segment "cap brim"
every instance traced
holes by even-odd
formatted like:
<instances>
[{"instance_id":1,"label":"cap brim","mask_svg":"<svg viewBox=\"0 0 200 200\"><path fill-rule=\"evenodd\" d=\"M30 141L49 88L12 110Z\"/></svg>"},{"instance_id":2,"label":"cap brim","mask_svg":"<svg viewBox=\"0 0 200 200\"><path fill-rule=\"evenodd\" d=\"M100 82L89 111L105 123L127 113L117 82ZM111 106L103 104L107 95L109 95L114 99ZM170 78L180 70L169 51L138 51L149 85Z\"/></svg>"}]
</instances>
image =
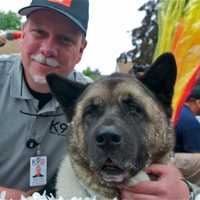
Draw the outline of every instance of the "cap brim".
<instances>
[{"instance_id":1,"label":"cap brim","mask_svg":"<svg viewBox=\"0 0 200 200\"><path fill-rule=\"evenodd\" d=\"M56 7L46 6L35 6L31 5L33 6L28 6L23 8L18 11L19 14L23 16L28 16L33 12L37 10L44 9L50 9L56 11L61 14L68 18L68 19L72 21L72 23L76 25L81 31L82 32L86 35L86 31L84 27L71 15L70 14L65 12L65 13L60 10L55 8Z\"/></svg>"}]
</instances>

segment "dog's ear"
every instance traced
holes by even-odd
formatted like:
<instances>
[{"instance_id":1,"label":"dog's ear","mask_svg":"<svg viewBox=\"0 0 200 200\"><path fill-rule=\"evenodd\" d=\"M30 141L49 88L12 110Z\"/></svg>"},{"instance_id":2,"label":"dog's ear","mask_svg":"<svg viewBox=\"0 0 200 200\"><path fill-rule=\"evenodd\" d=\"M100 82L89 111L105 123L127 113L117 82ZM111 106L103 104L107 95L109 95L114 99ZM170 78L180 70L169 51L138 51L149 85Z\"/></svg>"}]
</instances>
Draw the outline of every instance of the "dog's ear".
<instances>
[{"instance_id":1,"label":"dog's ear","mask_svg":"<svg viewBox=\"0 0 200 200\"><path fill-rule=\"evenodd\" d=\"M50 89L52 93L56 98L60 104L65 113L70 121L71 121L73 113L73 111L76 101L78 98L82 93L87 86L89 84L82 84L82 83L70 80L56 74L55 74L52 73L47 75L46 79L48 83Z\"/></svg>"},{"instance_id":2,"label":"dog's ear","mask_svg":"<svg viewBox=\"0 0 200 200\"><path fill-rule=\"evenodd\" d=\"M151 66L145 74L142 81L157 97L164 107L168 116L171 117L172 111L171 107L174 90L175 80L176 82L177 69L176 62L174 57L173 54L169 53L165 53L160 56L157 59Z\"/></svg>"}]
</instances>

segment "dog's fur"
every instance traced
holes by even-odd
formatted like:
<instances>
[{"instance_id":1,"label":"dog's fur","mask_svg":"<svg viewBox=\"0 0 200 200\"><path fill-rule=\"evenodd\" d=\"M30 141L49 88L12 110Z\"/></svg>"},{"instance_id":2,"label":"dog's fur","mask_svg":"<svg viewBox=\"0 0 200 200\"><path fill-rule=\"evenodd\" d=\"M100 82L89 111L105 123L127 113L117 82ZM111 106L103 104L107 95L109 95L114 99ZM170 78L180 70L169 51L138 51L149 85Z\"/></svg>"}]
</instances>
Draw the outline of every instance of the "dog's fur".
<instances>
[{"instance_id":1,"label":"dog's fur","mask_svg":"<svg viewBox=\"0 0 200 200\"><path fill-rule=\"evenodd\" d=\"M171 104L176 76L176 64L173 55L169 53L165 53L158 58L140 81L131 75L116 73L98 80L91 84L85 85L65 79L54 74L48 74L47 79L48 83L52 92L57 98L66 114L68 120L72 120L69 142L69 153L63 162L58 178L58 194L64 197L78 196L83 194L85 190L88 192L105 199L111 199L118 196L118 189L121 184L130 184L130 180L147 166L153 163L165 163L169 161L174 145L175 138L173 129L170 122L171 112Z\"/></svg>"}]
</instances>

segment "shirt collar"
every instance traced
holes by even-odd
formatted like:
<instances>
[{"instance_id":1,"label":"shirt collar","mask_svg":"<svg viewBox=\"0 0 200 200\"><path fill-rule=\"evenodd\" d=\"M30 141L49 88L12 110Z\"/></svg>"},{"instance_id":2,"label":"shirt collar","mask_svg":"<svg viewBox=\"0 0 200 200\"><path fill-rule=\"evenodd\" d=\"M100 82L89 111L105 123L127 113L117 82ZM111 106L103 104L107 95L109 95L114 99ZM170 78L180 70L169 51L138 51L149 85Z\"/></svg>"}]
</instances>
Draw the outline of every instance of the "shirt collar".
<instances>
[{"instance_id":1,"label":"shirt collar","mask_svg":"<svg viewBox=\"0 0 200 200\"><path fill-rule=\"evenodd\" d=\"M11 80L10 81L11 85L10 90L10 95L15 98L31 100L31 99L37 101L31 94L28 88L27 87L26 83L24 79L23 65L22 65L20 57L15 57L14 63L14 67L12 71L11 72L11 77L10 75ZM76 78L76 73L77 72L73 71L69 74L68 78L71 80L75 80ZM54 107L58 107L59 105L59 104L55 98L53 97L51 101L51 106Z\"/></svg>"},{"instance_id":2,"label":"shirt collar","mask_svg":"<svg viewBox=\"0 0 200 200\"><path fill-rule=\"evenodd\" d=\"M15 66L11 72L11 77L10 75L11 80L10 81L11 85L10 90L10 95L13 97L23 99L33 99L33 97L29 91L26 85L23 74L23 67L21 63L20 57L17 57L14 63Z\"/></svg>"}]
</instances>

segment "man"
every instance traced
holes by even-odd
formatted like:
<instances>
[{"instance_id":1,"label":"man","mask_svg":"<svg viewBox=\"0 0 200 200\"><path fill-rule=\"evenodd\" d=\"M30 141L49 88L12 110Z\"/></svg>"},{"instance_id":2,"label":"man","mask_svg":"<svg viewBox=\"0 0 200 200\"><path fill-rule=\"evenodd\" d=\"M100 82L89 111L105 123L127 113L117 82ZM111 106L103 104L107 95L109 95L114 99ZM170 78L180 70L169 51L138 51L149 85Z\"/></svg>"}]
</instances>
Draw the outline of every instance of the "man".
<instances>
[{"instance_id":1,"label":"man","mask_svg":"<svg viewBox=\"0 0 200 200\"><path fill-rule=\"evenodd\" d=\"M196 116L200 114L200 82L198 82L192 90L186 101L180 114L180 116L176 126L176 134L177 138L176 145L176 149L175 147L176 152L195 153L200 152L200 124Z\"/></svg>"},{"instance_id":2,"label":"man","mask_svg":"<svg viewBox=\"0 0 200 200\"><path fill-rule=\"evenodd\" d=\"M19 13L27 16L27 20L23 27L22 33L21 52L21 59L16 56L2 57L0 63L0 114L1 151L0 162L0 179L1 191L7 191L8 198L18 199L26 191L34 189L39 190L43 188L54 176L65 151L65 138L68 125L62 111L57 102L51 95L45 78L48 73L53 72L67 76L78 81L86 81L79 73L74 71L74 67L80 60L87 43L85 39L88 21L88 0L61 1L33 0L31 6L21 9ZM40 159L42 161L40 166L43 177L34 178L35 168Z\"/></svg>"},{"instance_id":3,"label":"man","mask_svg":"<svg viewBox=\"0 0 200 200\"><path fill-rule=\"evenodd\" d=\"M88 0L32 0L31 5L20 10L19 14L27 16L27 20L22 29L21 58L14 56L5 57L0 60L0 128L1 137L0 144L0 149L1 153L0 160L0 191L6 191L6 198L20 199L21 194L27 196L38 190L44 189L46 184L50 182L56 174L57 169L62 158L66 150L64 146L68 125L62 111L56 100L51 95L45 77L49 73L53 72L67 76L78 81L85 81L81 75L74 71L74 67L80 60L87 43L85 38L87 29L88 19ZM173 166L167 166L158 165L148 168L149 172L159 177L158 181L146 182L132 188L128 188L124 187L121 191L122 199L149 199L149 196L156 199L188 199L189 195L189 191L187 185L181 180L182 176L180 172ZM45 176L39 177L34 177L33 173L35 168L40 163L41 173Z\"/></svg>"}]
</instances>

